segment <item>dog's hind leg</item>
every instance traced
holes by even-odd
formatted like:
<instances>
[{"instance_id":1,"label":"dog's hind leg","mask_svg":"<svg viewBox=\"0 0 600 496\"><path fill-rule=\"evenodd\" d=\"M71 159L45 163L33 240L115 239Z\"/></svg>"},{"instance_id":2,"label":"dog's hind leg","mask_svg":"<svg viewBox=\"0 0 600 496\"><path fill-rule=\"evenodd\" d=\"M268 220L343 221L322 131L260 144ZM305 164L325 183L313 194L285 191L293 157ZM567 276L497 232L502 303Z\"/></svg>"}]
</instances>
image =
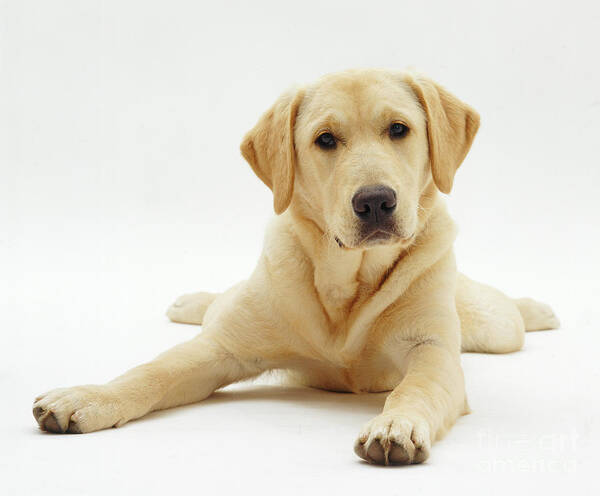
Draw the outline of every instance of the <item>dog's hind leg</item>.
<instances>
[{"instance_id":1,"label":"dog's hind leg","mask_svg":"<svg viewBox=\"0 0 600 496\"><path fill-rule=\"evenodd\" d=\"M462 352L506 353L516 351L522 348L524 340L524 332L527 331L556 328L560 324L551 309L546 305L527 298L521 299L511 299L495 288L474 281L459 273L457 281L456 302L457 310L461 321L462 335Z\"/></svg>"},{"instance_id":2,"label":"dog's hind leg","mask_svg":"<svg viewBox=\"0 0 600 496\"><path fill-rule=\"evenodd\" d=\"M168 309L166 314L172 322L201 325L205 314L208 308L219 295L215 293L199 292L198 293L186 294L179 297Z\"/></svg>"}]
</instances>

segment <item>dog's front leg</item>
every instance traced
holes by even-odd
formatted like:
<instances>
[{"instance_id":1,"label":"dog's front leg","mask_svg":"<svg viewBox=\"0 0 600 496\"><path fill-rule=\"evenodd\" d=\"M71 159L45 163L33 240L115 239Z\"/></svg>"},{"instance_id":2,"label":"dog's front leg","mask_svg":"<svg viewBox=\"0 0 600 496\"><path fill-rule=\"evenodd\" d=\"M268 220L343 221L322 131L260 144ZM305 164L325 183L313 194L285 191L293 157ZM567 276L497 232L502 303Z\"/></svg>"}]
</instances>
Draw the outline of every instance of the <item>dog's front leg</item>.
<instances>
[{"instance_id":1,"label":"dog's front leg","mask_svg":"<svg viewBox=\"0 0 600 496\"><path fill-rule=\"evenodd\" d=\"M427 459L432 442L450 428L458 416L464 413L465 405L464 379L458 352L451 352L444 346L433 341L425 340L412 347L407 356L407 371L402 381L387 398L383 412L368 423L359 436L355 445L355 452L362 458L371 463L382 464L403 464L420 463Z\"/></svg>"},{"instance_id":2,"label":"dog's front leg","mask_svg":"<svg viewBox=\"0 0 600 496\"><path fill-rule=\"evenodd\" d=\"M159 356L154 360L131 370L107 384L80 386L53 390L36 398L33 408L33 413L41 429L53 432L84 433L120 425L153 411L199 401L207 397L218 388L261 372L256 364L248 365L242 362L220 344L214 337L202 334L192 340L178 345Z\"/></svg>"}]
</instances>

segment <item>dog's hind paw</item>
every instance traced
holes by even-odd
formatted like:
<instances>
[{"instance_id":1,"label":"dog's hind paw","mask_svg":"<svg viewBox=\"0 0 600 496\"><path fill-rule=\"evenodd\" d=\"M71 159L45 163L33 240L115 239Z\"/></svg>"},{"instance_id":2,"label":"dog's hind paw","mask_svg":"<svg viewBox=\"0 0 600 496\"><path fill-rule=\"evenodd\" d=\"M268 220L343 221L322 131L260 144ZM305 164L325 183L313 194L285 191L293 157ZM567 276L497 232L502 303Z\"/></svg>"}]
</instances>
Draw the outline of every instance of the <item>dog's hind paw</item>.
<instances>
[{"instance_id":1,"label":"dog's hind paw","mask_svg":"<svg viewBox=\"0 0 600 496\"><path fill-rule=\"evenodd\" d=\"M168 309L166 314L170 320L174 322L201 325L204 315L210 304L213 302L217 295L205 292L197 292L199 293L186 294L179 297Z\"/></svg>"},{"instance_id":2,"label":"dog's hind paw","mask_svg":"<svg viewBox=\"0 0 600 496\"><path fill-rule=\"evenodd\" d=\"M520 298L514 300L518 307L524 322L526 331L531 331L555 329L560 327L560 322L552 310L548 305L529 298Z\"/></svg>"}]
</instances>

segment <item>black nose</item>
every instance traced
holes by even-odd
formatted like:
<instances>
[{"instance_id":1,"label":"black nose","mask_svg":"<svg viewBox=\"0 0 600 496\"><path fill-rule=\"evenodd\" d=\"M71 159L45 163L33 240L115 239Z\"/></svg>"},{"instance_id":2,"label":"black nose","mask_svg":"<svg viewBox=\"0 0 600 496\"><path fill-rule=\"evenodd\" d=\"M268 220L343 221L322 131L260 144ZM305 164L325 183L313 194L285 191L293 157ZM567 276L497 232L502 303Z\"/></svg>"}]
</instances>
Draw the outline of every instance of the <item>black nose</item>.
<instances>
[{"instance_id":1,"label":"black nose","mask_svg":"<svg viewBox=\"0 0 600 496\"><path fill-rule=\"evenodd\" d=\"M360 188L355 194L352 199L353 208L355 213L363 222L374 225L390 217L396 207L396 194L394 190L384 185L375 185Z\"/></svg>"}]
</instances>

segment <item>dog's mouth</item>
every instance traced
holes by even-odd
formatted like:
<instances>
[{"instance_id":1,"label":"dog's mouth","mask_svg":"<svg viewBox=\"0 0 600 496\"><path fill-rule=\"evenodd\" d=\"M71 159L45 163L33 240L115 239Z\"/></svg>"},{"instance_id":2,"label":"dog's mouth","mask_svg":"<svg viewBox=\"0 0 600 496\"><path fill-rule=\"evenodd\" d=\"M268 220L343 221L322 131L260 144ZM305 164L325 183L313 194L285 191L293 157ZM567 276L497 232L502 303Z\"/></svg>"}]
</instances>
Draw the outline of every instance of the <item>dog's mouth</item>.
<instances>
[{"instance_id":1,"label":"dog's mouth","mask_svg":"<svg viewBox=\"0 0 600 496\"><path fill-rule=\"evenodd\" d=\"M379 244L393 239L394 238L400 238L397 234L391 231L380 229L378 229L373 231L369 234L363 237L359 243L359 245L364 245Z\"/></svg>"},{"instance_id":2,"label":"dog's mouth","mask_svg":"<svg viewBox=\"0 0 600 496\"><path fill-rule=\"evenodd\" d=\"M351 246L342 242L340 238L336 235L334 238L339 247L345 249L354 249L365 248L380 245L385 245L399 243L407 244L414 239L415 235L414 233L408 236L403 236L395 232L381 229L377 229L362 237L356 244Z\"/></svg>"}]
</instances>

